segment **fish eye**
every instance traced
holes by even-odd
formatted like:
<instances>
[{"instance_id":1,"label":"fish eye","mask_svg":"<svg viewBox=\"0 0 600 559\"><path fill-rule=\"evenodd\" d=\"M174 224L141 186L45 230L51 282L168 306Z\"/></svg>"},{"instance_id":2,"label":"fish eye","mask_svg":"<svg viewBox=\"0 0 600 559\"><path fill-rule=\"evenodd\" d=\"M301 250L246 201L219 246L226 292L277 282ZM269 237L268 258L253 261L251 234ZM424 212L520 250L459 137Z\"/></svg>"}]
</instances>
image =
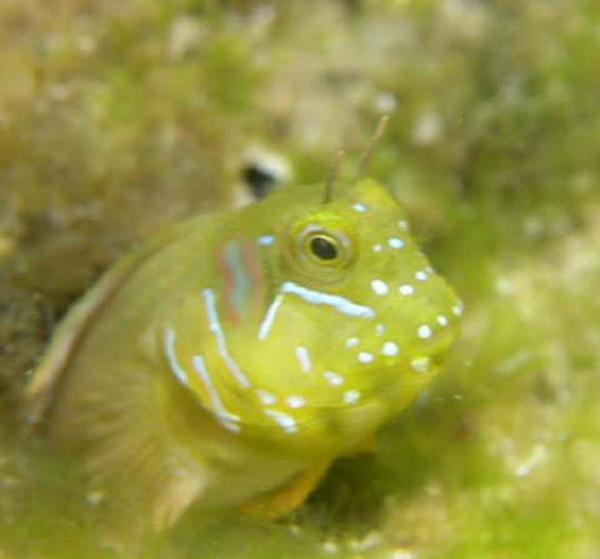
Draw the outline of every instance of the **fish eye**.
<instances>
[{"instance_id":1,"label":"fish eye","mask_svg":"<svg viewBox=\"0 0 600 559\"><path fill-rule=\"evenodd\" d=\"M310 225L302 230L297 240L301 255L301 258L318 265L333 268L338 268L347 264L350 259L350 244L349 240L342 232L325 229L314 225Z\"/></svg>"},{"instance_id":2,"label":"fish eye","mask_svg":"<svg viewBox=\"0 0 600 559\"><path fill-rule=\"evenodd\" d=\"M339 251L337 240L326 235L322 234L316 234L309 241L309 248L313 256L321 260L327 261L334 260L338 257Z\"/></svg>"},{"instance_id":3,"label":"fish eye","mask_svg":"<svg viewBox=\"0 0 600 559\"><path fill-rule=\"evenodd\" d=\"M285 258L289 258L288 262L300 273L326 282L336 282L346 273L348 268L357 257L356 245L352 232L344 221L337 216L314 216L310 215L290 226L288 241L288 248L285 252Z\"/></svg>"}]
</instances>

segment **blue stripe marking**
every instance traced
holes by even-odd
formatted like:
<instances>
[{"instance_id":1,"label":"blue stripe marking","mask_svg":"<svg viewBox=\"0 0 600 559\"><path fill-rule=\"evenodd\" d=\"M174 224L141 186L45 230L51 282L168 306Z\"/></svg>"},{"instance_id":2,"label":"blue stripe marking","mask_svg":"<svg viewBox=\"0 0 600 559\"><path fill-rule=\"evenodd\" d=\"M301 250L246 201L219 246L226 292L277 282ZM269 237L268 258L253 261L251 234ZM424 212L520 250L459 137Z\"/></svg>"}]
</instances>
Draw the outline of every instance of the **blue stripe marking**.
<instances>
[{"instance_id":1,"label":"blue stripe marking","mask_svg":"<svg viewBox=\"0 0 600 559\"><path fill-rule=\"evenodd\" d=\"M243 307L250 291L250 282L247 271L241 258L239 241L234 240L227 243L224 249L224 261L231 272L233 276L233 290L230 296L237 315L241 316Z\"/></svg>"}]
</instances>

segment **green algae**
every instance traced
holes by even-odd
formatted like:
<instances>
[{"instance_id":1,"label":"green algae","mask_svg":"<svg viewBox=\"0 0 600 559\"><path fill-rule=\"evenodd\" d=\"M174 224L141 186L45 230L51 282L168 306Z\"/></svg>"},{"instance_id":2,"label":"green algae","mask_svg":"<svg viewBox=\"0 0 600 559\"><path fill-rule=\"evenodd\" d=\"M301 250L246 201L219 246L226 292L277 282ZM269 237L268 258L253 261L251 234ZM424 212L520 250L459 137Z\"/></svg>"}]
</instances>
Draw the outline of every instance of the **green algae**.
<instances>
[{"instance_id":1,"label":"green algae","mask_svg":"<svg viewBox=\"0 0 600 559\"><path fill-rule=\"evenodd\" d=\"M362 2L230 2L138 0L134 2L66 1L54 4L6 0L0 8L0 378L3 426L0 441L0 557L206 557L525 558L591 558L600 554L597 530L600 492L599 327L600 235L600 123L597 80L599 8L593 1L455 1L366 0ZM339 461L305 507L281 524L264 524L224 514L208 520L191 511L170 535L106 539L103 504L79 479L76 466L54 455L22 429L16 403L28 372L61 314L121 253L164 223L236 203L242 194L239 175L246 149L257 142L287 157L299 182L320 181L337 149L360 150L381 112L393 111L388 132L370 171L395 189L432 259L466 300L464 335L435 387L381 434L378 454ZM143 516L133 503L122 503L122 515Z\"/></svg>"}]
</instances>

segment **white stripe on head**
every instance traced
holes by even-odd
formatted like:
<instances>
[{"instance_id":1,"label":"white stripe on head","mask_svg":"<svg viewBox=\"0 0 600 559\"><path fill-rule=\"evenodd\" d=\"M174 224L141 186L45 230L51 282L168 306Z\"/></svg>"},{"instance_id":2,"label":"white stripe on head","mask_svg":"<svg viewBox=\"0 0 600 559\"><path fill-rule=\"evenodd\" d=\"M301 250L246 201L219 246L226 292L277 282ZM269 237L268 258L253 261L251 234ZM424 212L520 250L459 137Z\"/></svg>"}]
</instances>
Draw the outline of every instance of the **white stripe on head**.
<instances>
[{"instance_id":1,"label":"white stripe on head","mask_svg":"<svg viewBox=\"0 0 600 559\"><path fill-rule=\"evenodd\" d=\"M298 346L295 350L296 356L301 368L304 373L308 373L311 369L311 365L310 356L308 350L304 347Z\"/></svg>"},{"instance_id":2,"label":"white stripe on head","mask_svg":"<svg viewBox=\"0 0 600 559\"><path fill-rule=\"evenodd\" d=\"M281 292L295 295L310 304L317 305L327 305L343 315L362 318L373 318L375 314L372 308L357 304L339 295L334 295L313 290L293 282L286 282L282 284Z\"/></svg>"},{"instance_id":3,"label":"white stripe on head","mask_svg":"<svg viewBox=\"0 0 600 559\"><path fill-rule=\"evenodd\" d=\"M264 413L271 418L286 432L292 434L297 432L297 425L295 419L289 415L275 410L265 410Z\"/></svg>"},{"instance_id":4,"label":"white stripe on head","mask_svg":"<svg viewBox=\"0 0 600 559\"><path fill-rule=\"evenodd\" d=\"M184 386L188 386L189 380L186 372L179 363L175 349L175 339L176 335L174 329L169 327L165 330L164 337L164 352L170 369L180 384Z\"/></svg>"},{"instance_id":5,"label":"white stripe on head","mask_svg":"<svg viewBox=\"0 0 600 559\"><path fill-rule=\"evenodd\" d=\"M216 388L213 384L210 374L206 368L203 358L199 355L192 356L192 364L197 375L208 393L212 409L219 421L224 427L231 431L240 432L239 417L228 412L223 405Z\"/></svg>"},{"instance_id":6,"label":"white stripe on head","mask_svg":"<svg viewBox=\"0 0 600 559\"><path fill-rule=\"evenodd\" d=\"M217 310L215 304L214 295L211 289L203 289L202 295L206 309L210 332L214 335L216 342L218 351L223 361L240 386L247 389L250 385L249 381L239 368L228 352L223 332L219 320Z\"/></svg>"},{"instance_id":7,"label":"white stripe on head","mask_svg":"<svg viewBox=\"0 0 600 559\"><path fill-rule=\"evenodd\" d=\"M276 314L283 300L283 296L279 293L273 300L269 306L261 323L259 327L258 334L258 339L263 341L267 337L273 324Z\"/></svg>"}]
</instances>

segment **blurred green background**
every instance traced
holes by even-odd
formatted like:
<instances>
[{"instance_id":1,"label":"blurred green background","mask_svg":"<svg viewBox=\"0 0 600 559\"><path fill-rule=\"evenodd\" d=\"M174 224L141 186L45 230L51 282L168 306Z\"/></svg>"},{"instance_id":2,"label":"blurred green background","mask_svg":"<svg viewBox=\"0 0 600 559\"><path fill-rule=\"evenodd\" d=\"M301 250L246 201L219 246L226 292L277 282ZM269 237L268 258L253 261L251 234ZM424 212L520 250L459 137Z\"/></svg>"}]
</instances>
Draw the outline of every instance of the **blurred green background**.
<instances>
[{"instance_id":1,"label":"blurred green background","mask_svg":"<svg viewBox=\"0 0 600 559\"><path fill-rule=\"evenodd\" d=\"M600 5L596 0L231 0L1 0L0 19L0 558L124 557L297 558L344 557L372 559L535 558L593 559L600 557L600 178ZM164 224L196 213L238 205L247 196L241 175L251 160L278 155L290 170L290 182L318 182L338 149L359 153L382 113L391 113L389 129L371 164L372 175L394 187L428 253L466 301L466 318L462 337L435 386L381 435L378 455L340 461L305 507L280 524L264 524L229 515L208 520L190 512L170 535L112 541L103 528L102 507L79 480L76 469L23 432L17 408L20 391L60 315L120 254ZM132 516L146 512L124 504Z\"/></svg>"}]
</instances>

